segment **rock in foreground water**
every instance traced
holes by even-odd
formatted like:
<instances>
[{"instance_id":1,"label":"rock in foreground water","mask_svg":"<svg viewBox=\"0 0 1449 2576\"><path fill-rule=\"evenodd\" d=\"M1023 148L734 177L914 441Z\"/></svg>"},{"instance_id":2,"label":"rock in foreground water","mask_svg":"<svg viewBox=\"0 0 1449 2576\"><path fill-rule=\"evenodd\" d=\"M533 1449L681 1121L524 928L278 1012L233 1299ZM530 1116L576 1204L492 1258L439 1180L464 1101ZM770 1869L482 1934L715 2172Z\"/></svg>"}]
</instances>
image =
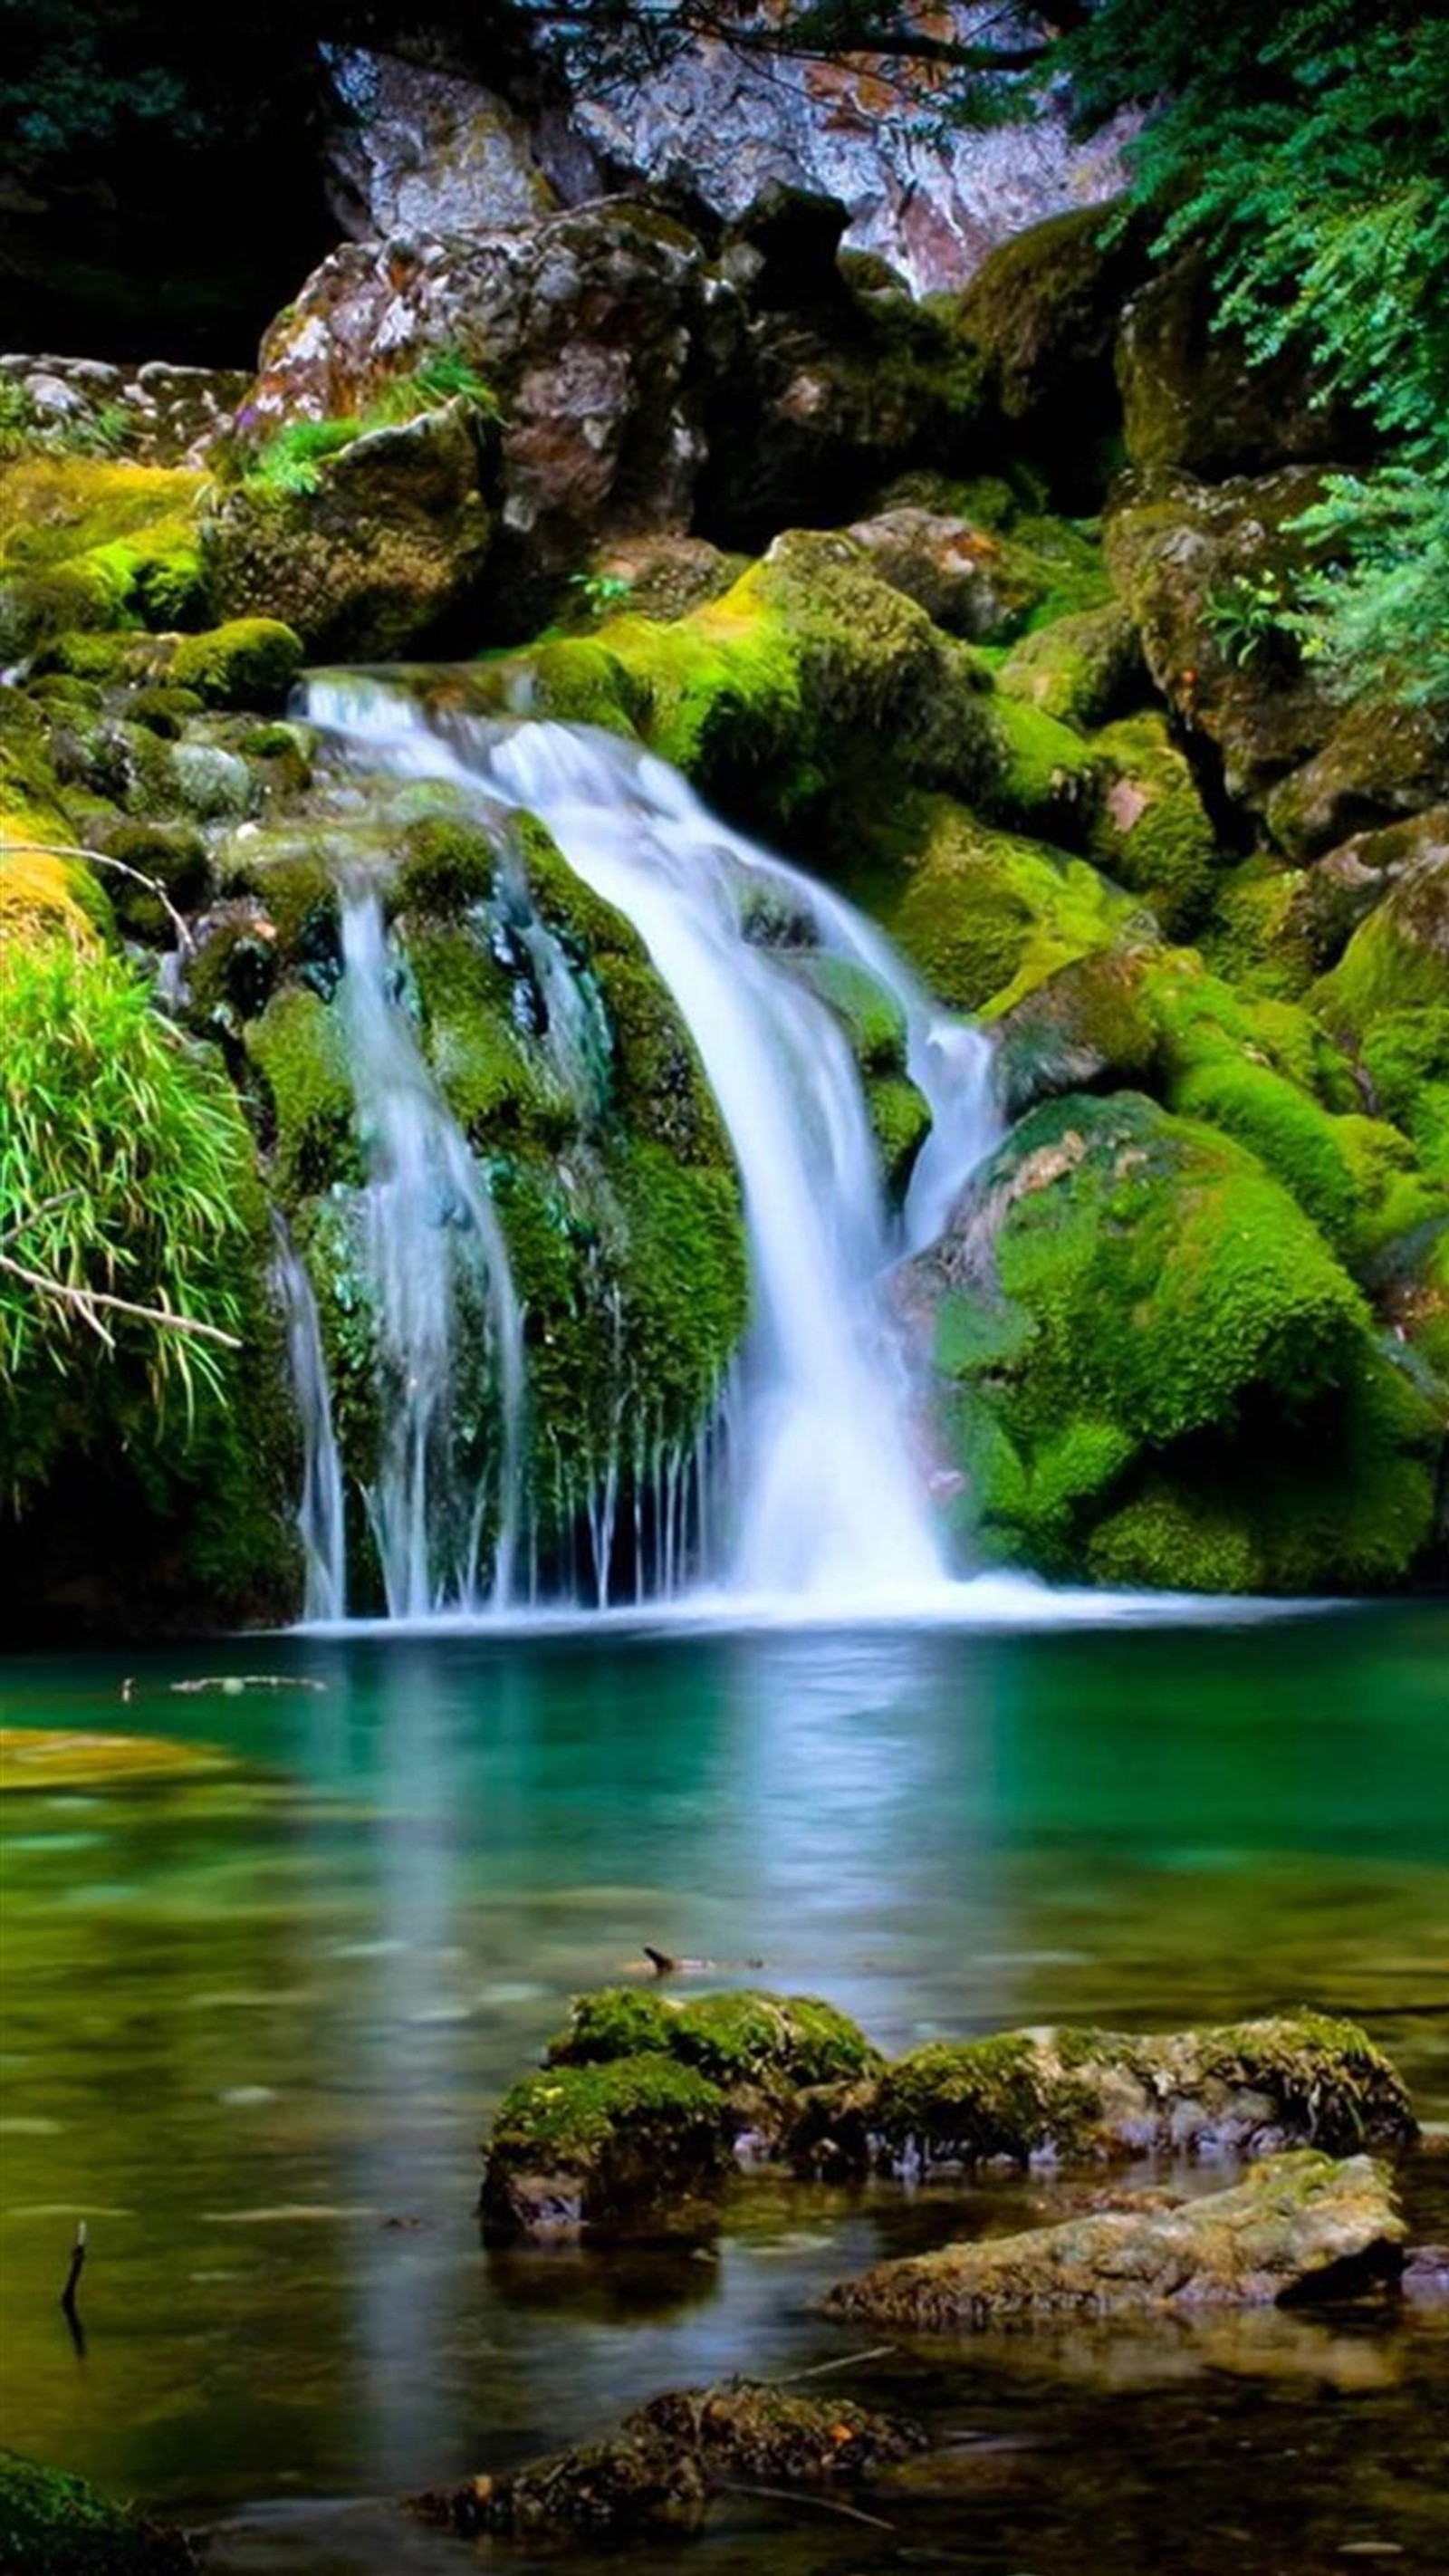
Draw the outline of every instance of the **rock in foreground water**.
<instances>
[{"instance_id":1,"label":"rock in foreground water","mask_svg":"<svg viewBox=\"0 0 1449 2576\"><path fill-rule=\"evenodd\" d=\"M8 2450L0 2452L0 2565L8 2576L192 2576L197 2563L180 2532L154 2526L111 2502L82 2479L52 2470Z\"/></svg>"},{"instance_id":2,"label":"rock in foreground water","mask_svg":"<svg viewBox=\"0 0 1449 2576\"><path fill-rule=\"evenodd\" d=\"M999 2320L1078 2313L1104 2315L1141 2310L1176 2312L1358 2296L1399 2281L1406 2233L1386 2171L1367 2155L1340 2162L1308 2150L1268 2158L1232 2189L1184 2202L1162 2194L1138 2195L1133 2205L983 2242L952 2244L932 2254L887 2262L829 2292L827 2312L884 2326L921 2330L983 2326Z\"/></svg>"},{"instance_id":3,"label":"rock in foreground water","mask_svg":"<svg viewBox=\"0 0 1449 2576\"><path fill-rule=\"evenodd\" d=\"M697 2527L706 2511L712 2488L735 2479L765 2479L776 2485L811 2487L833 2479L860 2480L925 2448L927 2437L918 2425L839 2400L802 2397L771 2386L735 2380L706 2388L665 2392L628 2419L618 2435L528 2464L511 2475L479 2476L457 2490L416 2498L414 2510L465 2533L495 2530L539 2537L572 2529L626 2535Z\"/></svg>"},{"instance_id":4,"label":"rock in foreground water","mask_svg":"<svg viewBox=\"0 0 1449 2576\"><path fill-rule=\"evenodd\" d=\"M500 2243L523 2237L544 2241L576 2237L586 2229L627 2233L685 2226L693 2210L714 2203L732 2166L725 2098L707 2079L659 2054L640 2054L602 2065L560 2066L523 2079L504 2097L487 2145L480 2209L485 2237Z\"/></svg>"}]
</instances>

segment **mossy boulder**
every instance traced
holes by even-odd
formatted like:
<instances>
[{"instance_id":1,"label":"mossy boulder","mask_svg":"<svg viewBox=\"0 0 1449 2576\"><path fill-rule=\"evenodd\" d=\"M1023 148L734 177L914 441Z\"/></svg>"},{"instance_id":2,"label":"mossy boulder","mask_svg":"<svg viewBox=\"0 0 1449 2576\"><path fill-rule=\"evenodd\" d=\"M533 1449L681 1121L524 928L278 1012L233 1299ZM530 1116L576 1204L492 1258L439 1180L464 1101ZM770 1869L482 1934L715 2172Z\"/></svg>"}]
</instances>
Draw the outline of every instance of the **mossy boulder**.
<instances>
[{"instance_id":1,"label":"mossy boulder","mask_svg":"<svg viewBox=\"0 0 1449 2576\"><path fill-rule=\"evenodd\" d=\"M1314 859L1355 833L1378 829L1421 812L1449 797L1449 716L1374 693L1362 697L1344 712L1316 754L1274 787L1265 802L1266 821L1275 842L1294 860Z\"/></svg>"},{"instance_id":2,"label":"mossy boulder","mask_svg":"<svg viewBox=\"0 0 1449 2576\"><path fill-rule=\"evenodd\" d=\"M855 813L853 842L843 854L843 889L886 928L937 997L953 1008L999 1017L1061 966L1147 930L1132 899L1091 866L1039 842L991 828L961 804L944 796L910 794L899 797L889 812L864 804Z\"/></svg>"},{"instance_id":3,"label":"mossy boulder","mask_svg":"<svg viewBox=\"0 0 1449 2576\"><path fill-rule=\"evenodd\" d=\"M1134 2205L887 2263L830 2291L827 2312L899 2330L937 2332L1033 2318L1154 2312L1191 2316L1208 2309L1380 2297L1397 2287L1408 2234L1387 2171L1366 2155L1340 2162L1310 2149L1269 2158L1231 2189L1184 2201L1167 2192L1136 2196Z\"/></svg>"},{"instance_id":4,"label":"mossy boulder","mask_svg":"<svg viewBox=\"0 0 1449 2576\"><path fill-rule=\"evenodd\" d=\"M243 480L219 496L204 522L203 541L209 588L228 623L283 620L311 655L387 658L423 640L474 590L489 551L494 523L481 487L481 458L473 420L467 405L456 401L403 424L369 429L318 464L315 490L285 492Z\"/></svg>"},{"instance_id":5,"label":"mossy boulder","mask_svg":"<svg viewBox=\"0 0 1449 2576\"><path fill-rule=\"evenodd\" d=\"M980 800L988 816L1017 832L1036 835L1065 847L1086 850L1107 781L1105 766L1075 730L1026 700L999 693L991 701L990 716L999 747L996 771Z\"/></svg>"},{"instance_id":6,"label":"mossy boulder","mask_svg":"<svg viewBox=\"0 0 1449 2576\"><path fill-rule=\"evenodd\" d=\"M558 2543L565 2534L582 2533L598 2539L638 2541L693 2534L702 2522L708 2505L708 2483L702 2462L694 2449L669 2443L645 2433L611 2437L538 2460L508 2474L474 2476L457 2490L432 2492L409 2499L412 2511L422 2520L445 2525L463 2536L505 2532L522 2541Z\"/></svg>"},{"instance_id":7,"label":"mossy boulder","mask_svg":"<svg viewBox=\"0 0 1449 2576\"><path fill-rule=\"evenodd\" d=\"M1221 863L1217 832L1205 809L1186 759L1170 740L1165 722L1159 715L1143 713L1100 730L1092 738L1093 752L1108 767L1110 782L1092 810L1091 854L1116 881L1142 897L1169 938L1178 939L1195 931L1209 909Z\"/></svg>"},{"instance_id":8,"label":"mossy boulder","mask_svg":"<svg viewBox=\"0 0 1449 2576\"><path fill-rule=\"evenodd\" d=\"M726 2092L800 2088L853 2080L881 2065L879 2054L847 2015L819 1998L746 1990L710 1994L685 2003L644 1990L621 1988L591 1992L575 1999L567 2029L547 2049L550 2065L608 2063L620 2057L659 2051L706 2075Z\"/></svg>"},{"instance_id":9,"label":"mossy boulder","mask_svg":"<svg viewBox=\"0 0 1449 2576\"><path fill-rule=\"evenodd\" d=\"M903 501L851 526L850 536L864 548L880 578L916 602L941 629L982 644L1019 630L1044 595L1042 580L999 536L964 517Z\"/></svg>"},{"instance_id":10,"label":"mossy boulder","mask_svg":"<svg viewBox=\"0 0 1449 2576\"><path fill-rule=\"evenodd\" d=\"M1123 604L1113 600L1100 607L1078 611L1035 627L1015 644L997 675L1000 690L1059 722L1088 733L1121 715L1146 696L1147 680L1137 630Z\"/></svg>"},{"instance_id":11,"label":"mossy boulder","mask_svg":"<svg viewBox=\"0 0 1449 2576\"><path fill-rule=\"evenodd\" d=\"M168 679L175 687L193 692L206 706L266 710L282 707L299 674L303 657L302 643L293 630L273 617L257 616L236 619L178 642L169 664Z\"/></svg>"},{"instance_id":12,"label":"mossy boulder","mask_svg":"<svg viewBox=\"0 0 1449 2576\"><path fill-rule=\"evenodd\" d=\"M975 1178L941 1243L904 1273L902 1295L917 1332L934 1345L943 1442L966 1476L977 1543L990 1555L1105 1580L1182 1588L1296 1591L1393 1583L1410 1571L1429 1535L1440 1423L1433 1405L1375 1338L1364 1297L1297 1202L1242 1145L1129 1091L1101 1101L1076 1094L1032 1110Z\"/></svg>"},{"instance_id":13,"label":"mossy boulder","mask_svg":"<svg viewBox=\"0 0 1449 2576\"><path fill-rule=\"evenodd\" d=\"M994 1026L993 1084L1008 1121L1013 1123L1042 1100L1066 1094L1156 1087L1162 1034L1152 1004L1149 979L1153 948L1128 947L1096 951L1056 969L1002 1015Z\"/></svg>"},{"instance_id":14,"label":"mossy boulder","mask_svg":"<svg viewBox=\"0 0 1449 2576\"><path fill-rule=\"evenodd\" d=\"M834 2397L823 2398L776 2385L737 2379L704 2388L670 2391L651 2400L629 2420L628 2430L694 2451L714 2477L753 2479L806 2487L864 2478L927 2447L927 2436L918 2424Z\"/></svg>"},{"instance_id":15,"label":"mossy boulder","mask_svg":"<svg viewBox=\"0 0 1449 2576\"><path fill-rule=\"evenodd\" d=\"M197 2562L181 2533L152 2524L131 2510L113 2504L82 2478L44 2467L12 2451L0 2451L0 2561L8 2576L194 2576Z\"/></svg>"},{"instance_id":16,"label":"mossy boulder","mask_svg":"<svg viewBox=\"0 0 1449 2576\"><path fill-rule=\"evenodd\" d=\"M1352 937L1393 885L1417 862L1435 857L1449 860L1449 805L1439 805L1409 819L1357 833L1289 879L1282 938L1302 954L1307 968L1306 981L1333 968Z\"/></svg>"},{"instance_id":17,"label":"mossy boulder","mask_svg":"<svg viewBox=\"0 0 1449 2576\"><path fill-rule=\"evenodd\" d=\"M963 338L983 355L986 389L1006 425L1011 447L1037 455L1074 498L1089 499L1110 468L1117 407L1112 361L1118 314L1142 268L1142 246L1137 229L1115 226L1109 210L1085 206L1053 217L1013 235L990 253L955 302L955 323Z\"/></svg>"},{"instance_id":18,"label":"mossy boulder","mask_svg":"<svg viewBox=\"0 0 1449 2576\"><path fill-rule=\"evenodd\" d=\"M553 2066L516 2084L501 2103L486 2144L480 2213L486 2239L549 2241L590 2233L635 2234L697 2225L713 2210L732 2167L726 2100L718 2086L659 2050L597 2063Z\"/></svg>"},{"instance_id":19,"label":"mossy boulder","mask_svg":"<svg viewBox=\"0 0 1449 2576\"><path fill-rule=\"evenodd\" d=\"M204 479L194 473L115 460L32 457L0 467L0 664L18 660L66 632L146 627L166 630L203 623L208 602L197 533Z\"/></svg>"},{"instance_id":20,"label":"mossy boulder","mask_svg":"<svg viewBox=\"0 0 1449 2576\"><path fill-rule=\"evenodd\" d=\"M1370 451L1364 426L1341 400L1325 399L1297 345L1263 363L1250 361L1239 333L1224 323L1208 260L1197 252L1175 260L1140 288L1123 312L1114 352L1127 456L1136 468L1178 468L1211 482L1231 475L1260 473L1282 463L1350 462Z\"/></svg>"},{"instance_id":21,"label":"mossy boulder","mask_svg":"<svg viewBox=\"0 0 1449 2576\"><path fill-rule=\"evenodd\" d=\"M1369 2144L1403 2145L1417 2135L1407 2096L1394 2067L1355 2024L1304 2011L1254 2023L1156 2037L1070 2029L1009 2033L975 2041L930 2043L891 2063L863 2117L873 2154L925 2173L942 2166L1186 2156L1259 2156L1304 2143L1342 2154Z\"/></svg>"},{"instance_id":22,"label":"mossy boulder","mask_svg":"<svg viewBox=\"0 0 1449 2576\"><path fill-rule=\"evenodd\" d=\"M1211 745L1229 795L1259 810L1278 782L1318 754L1343 717L1319 672L1302 662L1292 637L1272 613L1273 598L1287 602L1302 571L1314 561L1312 544L1294 524L1321 495L1323 478L1311 467L1286 467L1273 474L1208 485L1174 472L1127 476L1115 490L1103 531L1106 560L1115 591L1134 618L1151 678L1183 725Z\"/></svg>"}]
</instances>

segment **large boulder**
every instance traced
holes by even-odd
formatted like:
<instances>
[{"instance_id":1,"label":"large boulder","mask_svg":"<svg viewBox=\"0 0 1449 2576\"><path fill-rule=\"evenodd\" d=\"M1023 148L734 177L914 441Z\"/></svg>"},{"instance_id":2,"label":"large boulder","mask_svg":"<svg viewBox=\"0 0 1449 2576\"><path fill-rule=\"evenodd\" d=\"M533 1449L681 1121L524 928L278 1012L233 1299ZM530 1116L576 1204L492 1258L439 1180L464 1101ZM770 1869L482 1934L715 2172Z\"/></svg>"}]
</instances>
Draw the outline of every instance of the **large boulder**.
<instances>
[{"instance_id":1,"label":"large boulder","mask_svg":"<svg viewBox=\"0 0 1449 2576\"><path fill-rule=\"evenodd\" d=\"M375 242L396 234L443 236L527 222L552 212L558 199L536 156L533 137L523 117L502 97L458 75L353 45L327 48L327 70L342 113L327 135L328 195L334 213L350 239Z\"/></svg>"},{"instance_id":2,"label":"large boulder","mask_svg":"<svg viewBox=\"0 0 1449 2576\"><path fill-rule=\"evenodd\" d=\"M1449 861L1449 805L1438 805L1405 821L1358 831L1319 858L1295 880L1285 924L1286 936L1300 940L1317 972L1324 973L1337 963L1351 938L1389 892L1421 860Z\"/></svg>"},{"instance_id":3,"label":"large boulder","mask_svg":"<svg viewBox=\"0 0 1449 2576\"><path fill-rule=\"evenodd\" d=\"M590 2233L637 2234L688 2227L716 2205L732 2164L725 2099L716 2085L661 2053L653 2052L596 2063L552 2068L516 2083L501 2103L487 2143L479 2213L489 2241L556 2241Z\"/></svg>"},{"instance_id":4,"label":"large boulder","mask_svg":"<svg viewBox=\"0 0 1449 2576\"><path fill-rule=\"evenodd\" d=\"M369 429L320 463L304 489L278 490L256 477L223 489L204 526L205 559L212 596L228 619L283 618L316 657L378 659L397 655L426 639L476 592L495 527L482 490L482 457L472 413L464 401L454 401L410 421Z\"/></svg>"},{"instance_id":5,"label":"large boulder","mask_svg":"<svg viewBox=\"0 0 1449 2576\"><path fill-rule=\"evenodd\" d=\"M1182 2202L1169 2193L1137 2195L1136 2204L978 2243L956 2243L934 2253L887 2262L831 2290L825 2306L834 2316L916 2331L979 2327L1004 2319L1148 2312L1187 2315L1209 2308L1290 2304L1384 2293L1399 2282L1407 2233L1386 2170L1365 2155L1339 2163L1312 2150L1268 2158L1232 2189Z\"/></svg>"},{"instance_id":6,"label":"large boulder","mask_svg":"<svg viewBox=\"0 0 1449 2576\"><path fill-rule=\"evenodd\" d=\"M1106 558L1115 588L1135 619L1150 674L1183 726L1205 739L1231 796L1259 804L1276 782L1314 756L1342 715L1316 671L1302 664L1293 640L1277 622L1275 603L1287 607L1295 576L1309 559L1309 545L1292 525L1321 495L1321 476L1312 468L1292 467L1258 478L1235 477L1212 486L1175 472L1127 476L1115 490L1105 529Z\"/></svg>"},{"instance_id":7,"label":"large boulder","mask_svg":"<svg viewBox=\"0 0 1449 2576\"><path fill-rule=\"evenodd\" d=\"M1320 751L1274 787L1266 801L1266 820L1274 841L1294 860L1314 859L1351 835L1387 826L1415 815L1449 797L1449 715L1374 694L1361 698L1343 712Z\"/></svg>"},{"instance_id":8,"label":"large boulder","mask_svg":"<svg viewBox=\"0 0 1449 2576\"><path fill-rule=\"evenodd\" d=\"M1223 1591L1307 1591L1402 1581L1429 1538L1440 1412L1397 1359L1377 1345L1363 1297L1299 1202L1249 1149L1130 1091L1103 1100L1074 1095L1035 1108L974 1177L940 1242L901 1274L900 1295L916 1339L935 1355L944 1458L965 1475L977 1547L1057 1574L1088 1571L1107 1581Z\"/></svg>"},{"instance_id":9,"label":"large boulder","mask_svg":"<svg viewBox=\"0 0 1449 2576\"><path fill-rule=\"evenodd\" d=\"M1100 207L1086 205L1058 214L1000 243L976 272L957 301L957 321L964 338L982 354L988 392L1016 446L1040 456L1071 497L1088 500L1102 488L1118 409L1112 355L1119 313L1142 270L1141 227L1116 224Z\"/></svg>"},{"instance_id":10,"label":"large boulder","mask_svg":"<svg viewBox=\"0 0 1449 2576\"><path fill-rule=\"evenodd\" d=\"M267 334L245 422L252 443L286 420L363 416L431 361L468 367L491 388L502 417L498 482L502 529L512 553L511 574L559 575L582 562L596 533L686 526L702 449L693 353L704 305L703 252L687 230L644 205L611 201L511 228L433 238L403 233L380 243L346 244L321 265ZM516 602L521 624L541 605L537 591Z\"/></svg>"},{"instance_id":11,"label":"large boulder","mask_svg":"<svg viewBox=\"0 0 1449 2576\"><path fill-rule=\"evenodd\" d=\"M1176 260L1134 294L1121 318L1116 344L1116 367L1128 459L1136 468L1178 468L1211 482L1230 475L1259 474L1282 464L1347 461L1366 453L1366 430L1342 402L1317 399L1309 368L1297 351L1284 352L1266 363L1251 364L1239 333L1221 325L1221 303L1206 258L1194 252Z\"/></svg>"}]
</instances>

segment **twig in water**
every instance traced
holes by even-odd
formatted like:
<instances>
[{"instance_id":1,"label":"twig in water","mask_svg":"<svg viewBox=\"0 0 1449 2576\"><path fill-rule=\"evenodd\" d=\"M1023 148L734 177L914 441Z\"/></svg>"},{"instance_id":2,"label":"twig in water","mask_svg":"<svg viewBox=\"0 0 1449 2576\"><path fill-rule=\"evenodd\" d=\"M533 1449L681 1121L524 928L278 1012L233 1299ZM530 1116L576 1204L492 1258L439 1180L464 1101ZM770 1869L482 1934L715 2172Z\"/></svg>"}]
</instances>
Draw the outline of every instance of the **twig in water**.
<instances>
[{"instance_id":1,"label":"twig in water","mask_svg":"<svg viewBox=\"0 0 1449 2576\"><path fill-rule=\"evenodd\" d=\"M67 2276L60 2300L77 2354L84 2359L86 2347L85 2331L78 2312L77 2299L78 2285L87 2260L88 2240L87 2222L80 2220L77 2225Z\"/></svg>"},{"instance_id":2,"label":"twig in water","mask_svg":"<svg viewBox=\"0 0 1449 2576\"><path fill-rule=\"evenodd\" d=\"M811 2507L892 2535L896 2528L894 2524L832 2498L801 2490L720 2480L720 2492Z\"/></svg>"},{"instance_id":3,"label":"twig in water","mask_svg":"<svg viewBox=\"0 0 1449 2576\"><path fill-rule=\"evenodd\" d=\"M863 2352L841 2355L806 2369L791 2373L766 2384L782 2388L798 2382L861 2366L892 2355L898 2349L893 2345L882 2345Z\"/></svg>"}]
</instances>

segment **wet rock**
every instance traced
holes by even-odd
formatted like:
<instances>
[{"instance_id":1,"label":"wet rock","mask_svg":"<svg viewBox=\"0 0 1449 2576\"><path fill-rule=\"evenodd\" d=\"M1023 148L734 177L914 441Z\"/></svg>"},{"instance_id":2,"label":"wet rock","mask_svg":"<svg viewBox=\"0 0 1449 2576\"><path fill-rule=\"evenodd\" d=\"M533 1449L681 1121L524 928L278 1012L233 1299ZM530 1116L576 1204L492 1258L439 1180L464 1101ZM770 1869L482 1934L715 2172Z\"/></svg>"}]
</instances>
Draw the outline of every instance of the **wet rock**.
<instances>
[{"instance_id":1,"label":"wet rock","mask_svg":"<svg viewBox=\"0 0 1449 2576\"><path fill-rule=\"evenodd\" d=\"M742 2478L808 2488L827 2482L862 2480L923 2450L927 2438L917 2425L840 2400L797 2395L773 2386L734 2380L709 2387L664 2393L630 2417L616 2436L535 2462L510 2475L477 2477L455 2491L414 2499L414 2510L466 2534L493 2530L540 2537L577 2529L623 2537L698 2527L716 2485Z\"/></svg>"},{"instance_id":2,"label":"wet rock","mask_svg":"<svg viewBox=\"0 0 1449 2576\"><path fill-rule=\"evenodd\" d=\"M7 2576L194 2576L197 2562L180 2532L161 2528L108 2501L84 2480L43 2467L8 2449L0 2452L0 2562Z\"/></svg>"},{"instance_id":3,"label":"wet rock","mask_svg":"<svg viewBox=\"0 0 1449 2576\"><path fill-rule=\"evenodd\" d=\"M1432 2244L1413 2248L1406 2258L1400 2284L1404 2299L1415 2306L1438 2307L1449 2306L1449 2245Z\"/></svg>"},{"instance_id":4,"label":"wet rock","mask_svg":"<svg viewBox=\"0 0 1449 2576\"><path fill-rule=\"evenodd\" d=\"M523 2079L504 2097L487 2141L480 2210L485 2240L569 2240L587 2231L623 2234L687 2229L713 2208L732 2168L726 2100L716 2085L660 2053L617 2058L605 2064L560 2065Z\"/></svg>"},{"instance_id":5,"label":"wet rock","mask_svg":"<svg viewBox=\"0 0 1449 2576\"><path fill-rule=\"evenodd\" d=\"M735 2380L702 2389L668 2392L654 2399L628 2421L631 2433L695 2452L715 2476L736 2476L807 2485L842 2477L862 2478L927 2448L927 2436L917 2423L872 2411L845 2400L801 2395L777 2386Z\"/></svg>"},{"instance_id":6,"label":"wet rock","mask_svg":"<svg viewBox=\"0 0 1449 2576\"><path fill-rule=\"evenodd\" d=\"M413 2498L412 2509L423 2519L444 2523L464 2535L493 2531L539 2537L571 2531L614 2535L693 2530L702 2521L709 2499L705 2471L696 2453L656 2440L624 2436L553 2455L509 2475L476 2477L458 2489Z\"/></svg>"},{"instance_id":7,"label":"wet rock","mask_svg":"<svg viewBox=\"0 0 1449 2576\"><path fill-rule=\"evenodd\" d=\"M1212 2030L1151 2037L1070 2030L1007 2033L976 2041L930 2043L891 2064L874 2088L860 2087L834 2111L821 2095L791 2143L796 2161L826 2166L885 2162L920 2173L993 2162L1085 2161L1143 2156L1262 2156L1302 2141L1336 2151L1366 2143L1403 2144L1416 2130L1403 2085L1389 2062L1354 2025L1306 2013Z\"/></svg>"},{"instance_id":8,"label":"wet rock","mask_svg":"<svg viewBox=\"0 0 1449 2576\"><path fill-rule=\"evenodd\" d=\"M1187 2201L1138 2195L1138 2205L1001 2238L950 2245L933 2254L885 2263L829 2292L827 2312L884 2326L930 2331L1073 2313L1177 2312L1364 2296L1398 2283L1406 2233L1386 2171L1366 2155L1340 2163L1314 2151L1269 2157L1231 2190Z\"/></svg>"}]
</instances>

